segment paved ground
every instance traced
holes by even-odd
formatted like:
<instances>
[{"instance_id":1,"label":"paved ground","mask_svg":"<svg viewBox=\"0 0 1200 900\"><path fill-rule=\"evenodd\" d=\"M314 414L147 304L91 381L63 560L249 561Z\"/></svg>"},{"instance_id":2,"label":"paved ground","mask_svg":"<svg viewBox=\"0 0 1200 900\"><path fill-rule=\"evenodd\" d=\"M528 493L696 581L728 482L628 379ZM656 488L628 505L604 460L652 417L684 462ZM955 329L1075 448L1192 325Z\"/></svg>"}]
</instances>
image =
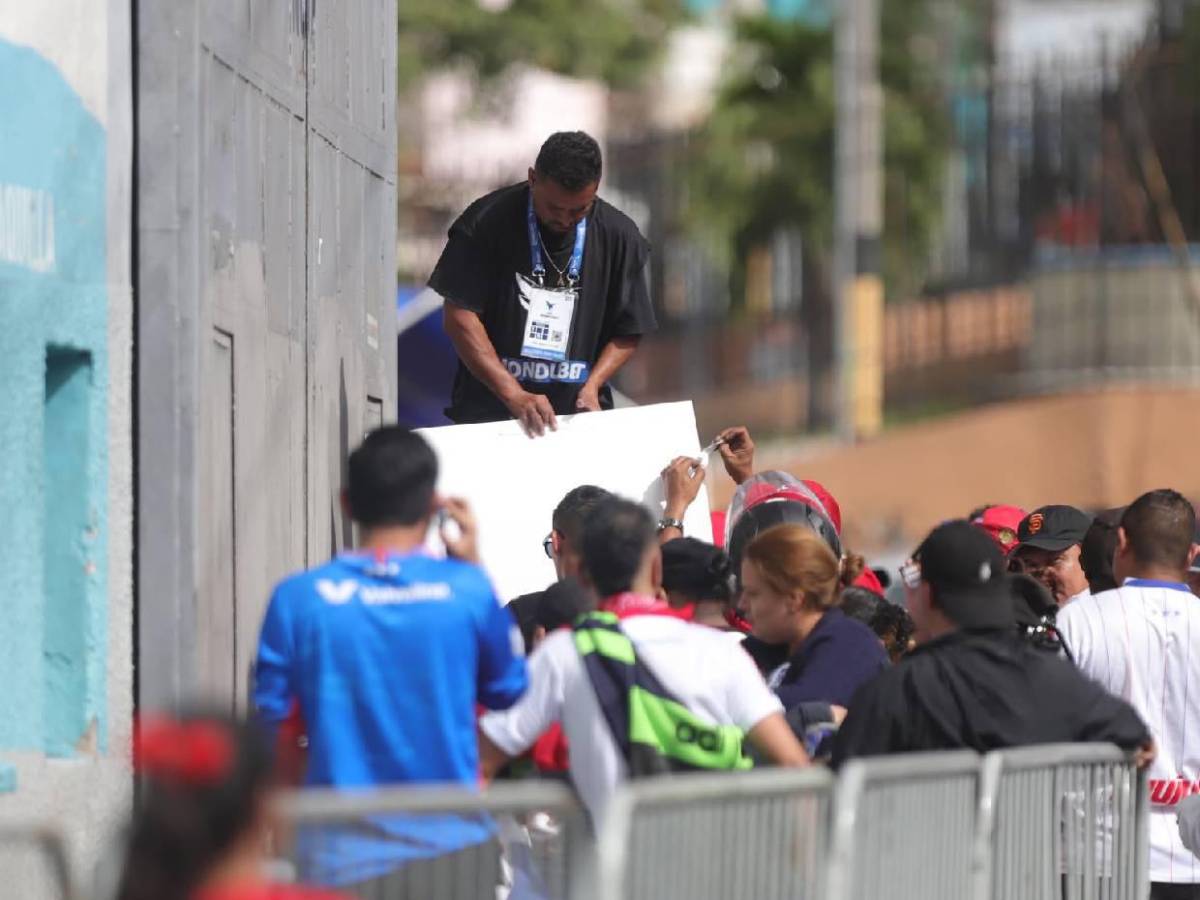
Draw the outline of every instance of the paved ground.
<instances>
[{"instance_id":1,"label":"paved ground","mask_svg":"<svg viewBox=\"0 0 1200 900\"><path fill-rule=\"evenodd\" d=\"M1200 391L1131 388L1048 397L983 407L930 422L894 429L873 441L845 449L825 440L813 443L791 442L761 448L759 468L780 468L822 481L840 501L848 547L874 554L910 549L922 534L942 519L965 515L972 507L989 502L1006 502L1029 507L1058 501L1092 509L1121 505L1145 490L1169 485L1200 501ZM710 483L714 508L727 504L733 488L723 472Z\"/></svg>"}]
</instances>

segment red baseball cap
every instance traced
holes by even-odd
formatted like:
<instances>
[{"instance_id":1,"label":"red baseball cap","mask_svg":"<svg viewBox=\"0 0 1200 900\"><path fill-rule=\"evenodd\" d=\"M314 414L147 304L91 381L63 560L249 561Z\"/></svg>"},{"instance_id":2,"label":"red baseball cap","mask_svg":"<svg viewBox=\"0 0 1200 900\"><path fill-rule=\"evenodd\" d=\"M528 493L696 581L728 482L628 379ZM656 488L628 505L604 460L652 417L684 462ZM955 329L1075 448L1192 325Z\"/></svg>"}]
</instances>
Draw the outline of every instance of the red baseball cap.
<instances>
[{"instance_id":1,"label":"red baseball cap","mask_svg":"<svg viewBox=\"0 0 1200 900\"><path fill-rule=\"evenodd\" d=\"M972 523L988 533L1004 553L1009 553L1019 543L1018 530L1021 523L1026 517L1026 512L1019 507L1003 505L987 507L981 515L975 518Z\"/></svg>"},{"instance_id":2,"label":"red baseball cap","mask_svg":"<svg viewBox=\"0 0 1200 900\"><path fill-rule=\"evenodd\" d=\"M861 574L852 582L853 586L860 587L873 592L881 597L885 597L885 590L883 585L874 571L870 568L865 568Z\"/></svg>"}]
</instances>

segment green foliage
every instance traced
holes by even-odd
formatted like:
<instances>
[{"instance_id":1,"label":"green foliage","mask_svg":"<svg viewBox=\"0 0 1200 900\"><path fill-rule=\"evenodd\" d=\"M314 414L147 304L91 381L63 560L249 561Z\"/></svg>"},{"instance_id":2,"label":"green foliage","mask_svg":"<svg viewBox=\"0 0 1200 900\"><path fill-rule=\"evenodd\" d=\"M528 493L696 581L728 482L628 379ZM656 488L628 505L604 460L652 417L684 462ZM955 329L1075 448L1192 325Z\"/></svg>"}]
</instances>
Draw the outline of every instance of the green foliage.
<instances>
[{"instance_id":1,"label":"green foliage","mask_svg":"<svg viewBox=\"0 0 1200 900\"><path fill-rule=\"evenodd\" d=\"M738 22L735 49L710 119L689 149L687 220L717 258L730 267L734 298L740 297L747 251L766 242L778 228L800 227L811 252L828 253L834 213L833 166L835 103L832 32L804 24L757 17ZM891 293L912 291L922 277L921 265L940 214L940 191L948 129L925 8L929 0L885 0L882 8L880 70L884 99L884 277Z\"/></svg>"},{"instance_id":2,"label":"green foliage","mask_svg":"<svg viewBox=\"0 0 1200 900\"><path fill-rule=\"evenodd\" d=\"M494 12L482 7L478 0L403 0L399 5L399 41L398 64L399 83L402 90L432 71L449 66L467 66L485 80L502 74L513 64L523 63L568 76L597 79L619 88L634 85L643 76L665 44L669 28L686 18L682 0L587 0L513 0L507 8Z\"/></svg>"}]
</instances>

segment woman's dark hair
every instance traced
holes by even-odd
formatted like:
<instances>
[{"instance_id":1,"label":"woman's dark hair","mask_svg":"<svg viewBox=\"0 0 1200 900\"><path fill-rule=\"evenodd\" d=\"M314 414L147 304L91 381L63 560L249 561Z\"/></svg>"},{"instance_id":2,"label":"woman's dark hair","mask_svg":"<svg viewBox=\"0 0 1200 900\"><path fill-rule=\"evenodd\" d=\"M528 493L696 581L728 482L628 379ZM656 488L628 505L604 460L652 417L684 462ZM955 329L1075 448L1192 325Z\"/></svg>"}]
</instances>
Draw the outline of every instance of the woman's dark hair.
<instances>
[{"instance_id":1,"label":"woman's dark hair","mask_svg":"<svg viewBox=\"0 0 1200 900\"><path fill-rule=\"evenodd\" d=\"M187 900L211 869L255 821L260 801L273 780L272 755L264 735L253 722L238 721L224 714L192 713L178 719L141 723L135 745L135 764L145 780L129 834L128 847L116 900Z\"/></svg>"},{"instance_id":2,"label":"woman's dark hair","mask_svg":"<svg viewBox=\"0 0 1200 900\"><path fill-rule=\"evenodd\" d=\"M716 601L729 604L734 596L736 582L731 560L724 550L694 538L683 537L670 541L662 546L663 569L662 586L669 594L677 594L694 601Z\"/></svg>"},{"instance_id":3,"label":"woman's dark hair","mask_svg":"<svg viewBox=\"0 0 1200 900\"><path fill-rule=\"evenodd\" d=\"M594 138L582 131L553 133L543 144L536 159L534 169L540 174L552 179L568 191L576 192L600 181L602 170L601 148Z\"/></svg>"},{"instance_id":4,"label":"woman's dark hair","mask_svg":"<svg viewBox=\"0 0 1200 900\"><path fill-rule=\"evenodd\" d=\"M349 456L345 489L352 518L359 524L367 527L415 525L430 513L438 472L437 457L428 443L421 435L401 426L389 425L373 430Z\"/></svg>"},{"instance_id":5,"label":"woman's dark hair","mask_svg":"<svg viewBox=\"0 0 1200 900\"><path fill-rule=\"evenodd\" d=\"M904 607L881 600L868 624L877 636L886 642L890 639L889 654L897 659L907 653L908 644L915 632L915 624L911 616Z\"/></svg>"},{"instance_id":6,"label":"woman's dark hair","mask_svg":"<svg viewBox=\"0 0 1200 900\"><path fill-rule=\"evenodd\" d=\"M888 602L871 590L856 586L849 586L842 589L838 606L847 617L857 620L869 626L881 604Z\"/></svg>"}]
</instances>

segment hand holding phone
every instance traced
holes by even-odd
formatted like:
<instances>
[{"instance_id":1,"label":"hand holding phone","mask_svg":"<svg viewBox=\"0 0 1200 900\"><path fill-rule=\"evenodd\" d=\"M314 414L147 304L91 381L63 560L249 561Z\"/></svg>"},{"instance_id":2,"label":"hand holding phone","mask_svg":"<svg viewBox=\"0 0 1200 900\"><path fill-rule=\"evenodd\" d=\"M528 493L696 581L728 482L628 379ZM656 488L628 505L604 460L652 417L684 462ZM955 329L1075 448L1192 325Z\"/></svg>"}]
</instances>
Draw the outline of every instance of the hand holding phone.
<instances>
[{"instance_id":1,"label":"hand holding phone","mask_svg":"<svg viewBox=\"0 0 1200 900\"><path fill-rule=\"evenodd\" d=\"M466 501L456 498L445 498L438 512L438 529L449 556L462 561L479 564L477 524L474 515Z\"/></svg>"}]
</instances>

